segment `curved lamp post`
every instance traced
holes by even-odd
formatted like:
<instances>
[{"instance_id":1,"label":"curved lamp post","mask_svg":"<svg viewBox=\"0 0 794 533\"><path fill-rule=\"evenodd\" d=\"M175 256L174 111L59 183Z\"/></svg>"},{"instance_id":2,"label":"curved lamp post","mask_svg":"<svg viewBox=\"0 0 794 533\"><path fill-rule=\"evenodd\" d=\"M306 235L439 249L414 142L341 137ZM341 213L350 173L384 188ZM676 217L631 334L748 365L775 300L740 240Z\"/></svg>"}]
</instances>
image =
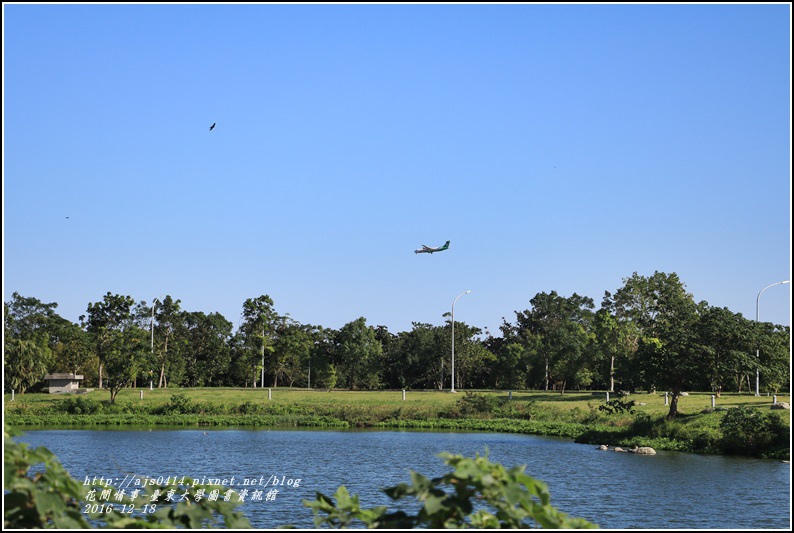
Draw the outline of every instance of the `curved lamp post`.
<instances>
[{"instance_id":1,"label":"curved lamp post","mask_svg":"<svg viewBox=\"0 0 794 533\"><path fill-rule=\"evenodd\" d=\"M766 287L760 291L757 297L756 306L756 323L759 323L759 307L761 294L767 289L777 285L786 284L790 283L790 279L785 281L777 282L770 285ZM760 370L757 365L756 380L756 388L755 395L756 397L760 396L760 392L759 388L760 382ZM760 361L760 350L757 345L757 362Z\"/></svg>"},{"instance_id":2,"label":"curved lamp post","mask_svg":"<svg viewBox=\"0 0 794 533\"><path fill-rule=\"evenodd\" d=\"M451 317L452 321L452 370L451 391L449 392L455 393L455 360L454 353L455 355L454 321L454 306L457 299L466 294L470 293L472 291L468 290L459 295L453 300Z\"/></svg>"}]
</instances>

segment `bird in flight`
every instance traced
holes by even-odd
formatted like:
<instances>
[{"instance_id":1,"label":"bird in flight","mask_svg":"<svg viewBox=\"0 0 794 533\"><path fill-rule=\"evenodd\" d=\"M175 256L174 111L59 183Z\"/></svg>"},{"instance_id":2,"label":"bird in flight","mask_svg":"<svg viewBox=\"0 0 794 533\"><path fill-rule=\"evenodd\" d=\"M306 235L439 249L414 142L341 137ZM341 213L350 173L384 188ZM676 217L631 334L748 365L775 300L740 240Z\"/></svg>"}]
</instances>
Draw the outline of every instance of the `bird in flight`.
<instances>
[{"instance_id":1,"label":"bird in flight","mask_svg":"<svg viewBox=\"0 0 794 533\"><path fill-rule=\"evenodd\" d=\"M212 131L216 125L216 123L214 123L210 126L209 130Z\"/></svg>"}]
</instances>

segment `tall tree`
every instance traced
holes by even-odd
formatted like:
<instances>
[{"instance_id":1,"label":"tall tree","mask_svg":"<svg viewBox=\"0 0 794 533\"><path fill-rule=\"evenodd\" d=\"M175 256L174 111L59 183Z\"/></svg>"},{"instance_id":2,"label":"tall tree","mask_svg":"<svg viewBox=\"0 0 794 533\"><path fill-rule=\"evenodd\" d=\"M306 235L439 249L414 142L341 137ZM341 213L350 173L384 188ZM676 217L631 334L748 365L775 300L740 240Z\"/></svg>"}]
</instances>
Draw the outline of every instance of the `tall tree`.
<instances>
[{"instance_id":1,"label":"tall tree","mask_svg":"<svg viewBox=\"0 0 794 533\"><path fill-rule=\"evenodd\" d=\"M647 385L652 389L656 387L670 388L672 392L668 417L673 419L678 413L678 400L684 388L708 371L707 358L703 357L703 348L698 332L700 316L708 306L704 303L696 304L691 294L687 293L684 285L675 273L669 274L658 272L648 277L640 276L635 272L630 278L624 279L624 285L615 293L614 300L616 307L621 315L630 316L639 328L641 337L638 349L638 356L646 373Z\"/></svg>"},{"instance_id":2,"label":"tall tree","mask_svg":"<svg viewBox=\"0 0 794 533\"><path fill-rule=\"evenodd\" d=\"M4 342L4 379L6 388L23 394L29 388L43 379L46 374L48 365L52 358L51 350L47 347L45 342L27 339L7 338Z\"/></svg>"},{"instance_id":3,"label":"tall tree","mask_svg":"<svg viewBox=\"0 0 794 533\"><path fill-rule=\"evenodd\" d=\"M576 377L576 373L571 371L582 363L581 356L587 341L588 330L591 326L593 302L592 298L580 296L576 293L567 298L560 296L554 290L549 293L539 293L530 301L532 309L516 313L518 331L524 330L540 336L540 352L543 360L544 372L544 390L548 390L554 381L563 393L567 383Z\"/></svg>"},{"instance_id":4,"label":"tall tree","mask_svg":"<svg viewBox=\"0 0 794 533\"><path fill-rule=\"evenodd\" d=\"M53 353L53 366L52 371L57 372L66 372L74 374L85 374L86 370L91 366L91 359L95 357L91 347L91 341L88 334L81 328L77 325L67 321L63 321L65 322L59 330L57 341L52 349Z\"/></svg>"},{"instance_id":5,"label":"tall tree","mask_svg":"<svg viewBox=\"0 0 794 533\"><path fill-rule=\"evenodd\" d=\"M108 356L119 350L119 344L123 338L119 335L126 325L132 318L132 308L134 301L131 296L114 295L108 292L101 302L89 303L87 309L87 319L85 315L79 318L84 324L87 332L92 336L99 361L99 388L103 388L103 368Z\"/></svg>"},{"instance_id":6,"label":"tall tree","mask_svg":"<svg viewBox=\"0 0 794 533\"><path fill-rule=\"evenodd\" d=\"M149 351L149 334L134 324L130 324L121 330L115 330L110 333L114 340L105 354L106 380L105 384L110 393L110 400L113 404L119 391L133 382L141 370L142 362Z\"/></svg>"},{"instance_id":7,"label":"tall tree","mask_svg":"<svg viewBox=\"0 0 794 533\"><path fill-rule=\"evenodd\" d=\"M53 361L52 347L58 343L58 333L67 322L55 313L56 303L44 303L34 297L24 297L14 291L11 301L4 303L4 375L6 387L21 393L43 379Z\"/></svg>"},{"instance_id":8,"label":"tall tree","mask_svg":"<svg viewBox=\"0 0 794 533\"><path fill-rule=\"evenodd\" d=\"M125 296L108 293L102 298L102 302L88 303L87 314L80 317L80 321L84 323L86 331L92 336L99 361L99 387L104 388L102 373L105 365L111 360L113 373L118 375L111 376L111 385L110 396L111 402L115 400L117 391L116 386L120 383L126 383L126 375L134 376L138 366L131 353L133 339L138 337L124 334L125 329L132 327L132 307L135 303L131 296Z\"/></svg>"},{"instance_id":9,"label":"tall tree","mask_svg":"<svg viewBox=\"0 0 794 533\"><path fill-rule=\"evenodd\" d=\"M338 378L334 359L337 331L330 328L324 328L320 326L309 326L309 333L312 340L312 348L309 357L308 365L307 385L311 388L323 388L332 389L336 386Z\"/></svg>"},{"instance_id":10,"label":"tall tree","mask_svg":"<svg viewBox=\"0 0 794 533\"><path fill-rule=\"evenodd\" d=\"M607 292L601 308L595 314L593 324L593 338L595 346L595 357L604 359L606 364L601 367L606 373L609 393L615 391L616 365L620 363L627 364L636 352L638 344L639 336L632 322L628 320L621 320L611 312L611 295ZM630 384L628 389L634 390L634 386Z\"/></svg>"},{"instance_id":11,"label":"tall tree","mask_svg":"<svg viewBox=\"0 0 794 533\"><path fill-rule=\"evenodd\" d=\"M232 335L233 324L218 313L211 313L207 315L202 312L189 312L184 315L187 332L187 347L185 351L186 379L189 386L205 386L220 385L224 375L227 373L231 360L229 341Z\"/></svg>"},{"instance_id":12,"label":"tall tree","mask_svg":"<svg viewBox=\"0 0 794 533\"><path fill-rule=\"evenodd\" d=\"M434 388L440 390L444 389L445 381L449 380L448 370L450 366L449 361L451 348L449 330L441 326L434 326L430 324L413 322L411 332L401 332L397 337L397 359L402 361L399 367L402 374L400 379L406 388L419 389L427 389Z\"/></svg>"},{"instance_id":13,"label":"tall tree","mask_svg":"<svg viewBox=\"0 0 794 533\"><path fill-rule=\"evenodd\" d=\"M305 378L308 373L308 365L313 343L310 333L310 329L286 316L278 321L275 328L275 335L272 354L268 371L273 377L273 387L278 386L279 382L287 382L291 387L296 380Z\"/></svg>"},{"instance_id":14,"label":"tall tree","mask_svg":"<svg viewBox=\"0 0 794 533\"><path fill-rule=\"evenodd\" d=\"M6 335L12 338L29 340L37 337L42 338L39 334L44 334L48 342L53 329L53 321L58 319L63 320L55 313L58 303L45 303L33 297L24 297L14 291L11 301L4 303L5 319L4 330Z\"/></svg>"},{"instance_id":15,"label":"tall tree","mask_svg":"<svg viewBox=\"0 0 794 533\"><path fill-rule=\"evenodd\" d=\"M244 302L242 316L243 322L240 328L245 340L245 345L250 352L249 359L253 362L253 366L250 370L253 376L253 386L256 387L256 380L260 379L262 388L264 384L260 377L266 366L265 356L273 352L274 337L276 325L279 317L274 308L274 302L267 294L254 299L250 298ZM255 356L258 351L260 357Z\"/></svg>"},{"instance_id":16,"label":"tall tree","mask_svg":"<svg viewBox=\"0 0 794 533\"><path fill-rule=\"evenodd\" d=\"M489 377L491 370L496 359L495 355L487 349L477 337L482 334L482 329L468 325L464 322L455 321L454 329L455 341L455 380L456 388L471 388L476 385L482 387ZM451 326L451 313L445 313L441 316L450 318L444 328L444 335L449 337L450 355L451 360L451 343L452 339Z\"/></svg>"},{"instance_id":17,"label":"tall tree","mask_svg":"<svg viewBox=\"0 0 794 533\"><path fill-rule=\"evenodd\" d=\"M373 389L378 388L380 381L379 371L381 367L382 346L376 337L374 328L366 325L366 319L361 317L344 325L336 336L335 358L340 372L344 378L349 389Z\"/></svg>"},{"instance_id":18,"label":"tall tree","mask_svg":"<svg viewBox=\"0 0 794 533\"><path fill-rule=\"evenodd\" d=\"M703 376L709 381L702 383L701 387L709 387L719 397L727 383L733 378L736 369L747 368L748 359L753 345L751 324L739 314L733 313L726 308L707 307L701 315L699 323L699 333L704 355L708 360L708 373Z\"/></svg>"},{"instance_id":19,"label":"tall tree","mask_svg":"<svg viewBox=\"0 0 794 533\"><path fill-rule=\"evenodd\" d=\"M166 370L169 365L169 342L173 352L173 340L183 328L184 318L180 305L181 301L173 299L169 294L165 296L160 304L155 306L155 310L154 341L156 346L157 358L157 362L159 369L158 388L168 387L169 375Z\"/></svg>"}]
</instances>

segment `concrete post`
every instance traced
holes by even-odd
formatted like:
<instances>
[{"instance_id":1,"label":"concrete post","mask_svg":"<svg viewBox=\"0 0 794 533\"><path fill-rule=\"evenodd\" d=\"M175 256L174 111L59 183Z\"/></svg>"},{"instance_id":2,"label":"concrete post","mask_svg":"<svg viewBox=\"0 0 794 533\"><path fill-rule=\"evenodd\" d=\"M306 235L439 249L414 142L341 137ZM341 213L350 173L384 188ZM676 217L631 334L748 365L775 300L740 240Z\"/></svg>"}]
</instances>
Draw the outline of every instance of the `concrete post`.
<instances>
[{"instance_id":1,"label":"concrete post","mask_svg":"<svg viewBox=\"0 0 794 533\"><path fill-rule=\"evenodd\" d=\"M715 395L711 395L711 407L714 408L715 408L715 400L716 396Z\"/></svg>"},{"instance_id":2,"label":"concrete post","mask_svg":"<svg viewBox=\"0 0 794 533\"><path fill-rule=\"evenodd\" d=\"M512 391L509 391L508 394L508 400L512 400Z\"/></svg>"},{"instance_id":3,"label":"concrete post","mask_svg":"<svg viewBox=\"0 0 794 533\"><path fill-rule=\"evenodd\" d=\"M268 391L268 399L271 400L272 398L272 389L269 388Z\"/></svg>"},{"instance_id":4,"label":"concrete post","mask_svg":"<svg viewBox=\"0 0 794 533\"><path fill-rule=\"evenodd\" d=\"M143 395L143 390L140 390L140 399L142 400L144 396Z\"/></svg>"},{"instance_id":5,"label":"concrete post","mask_svg":"<svg viewBox=\"0 0 794 533\"><path fill-rule=\"evenodd\" d=\"M773 404L777 404L777 399L776 395L773 395Z\"/></svg>"},{"instance_id":6,"label":"concrete post","mask_svg":"<svg viewBox=\"0 0 794 533\"><path fill-rule=\"evenodd\" d=\"M14 390L12 390L11 393L11 401L14 401Z\"/></svg>"},{"instance_id":7,"label":"concrete post","mask_svg":"<svg viewBox=\"0 0 794 533\"><path fill-rule=\"evenodd\" d=\"M606 393L606 402L609 402L610 398L608 390Z\"/></svg>"},{"instance_id":8,"label":"concrete post","mask_svg":"<svg viewBox=\"0 0 794 533\"><path fill-rule=\"evenodd\" d=\"M403 388L402 393L402 400L405 401L406 397L406 392Z\"/></svg>"},{"instance_id":9,"label":"concrete post","mask_svg":"<svg viewBox=\"0 0 794 533\"><path fill-rule=\"evenodd\" d=\"M667 406L669 405L668 392L666 392L664 393L665 399L665 406Z\"/></svg>"}]
</instances>

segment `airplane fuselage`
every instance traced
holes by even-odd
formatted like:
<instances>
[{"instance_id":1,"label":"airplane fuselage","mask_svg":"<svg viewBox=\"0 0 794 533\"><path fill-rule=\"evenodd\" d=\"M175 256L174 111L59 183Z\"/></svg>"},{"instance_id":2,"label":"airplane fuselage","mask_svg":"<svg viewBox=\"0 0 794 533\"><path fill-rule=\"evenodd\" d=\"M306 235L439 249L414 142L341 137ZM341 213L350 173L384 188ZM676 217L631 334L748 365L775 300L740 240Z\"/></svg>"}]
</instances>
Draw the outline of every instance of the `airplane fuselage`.
<instances>
[{"instance_id":1,"label":"airplane fuselage","mask_svg":"<svg viewBox=\"0 0 794 533\"><path fill-rule=\"evenodd\" d=\"M422 253L427 253L431 254L433 253L447 250L449 247L450 241L447 241L444 245L436 248L432 248L425 245L420 249L415 250L415 254Z\"/></svg>"}]
</instances>

